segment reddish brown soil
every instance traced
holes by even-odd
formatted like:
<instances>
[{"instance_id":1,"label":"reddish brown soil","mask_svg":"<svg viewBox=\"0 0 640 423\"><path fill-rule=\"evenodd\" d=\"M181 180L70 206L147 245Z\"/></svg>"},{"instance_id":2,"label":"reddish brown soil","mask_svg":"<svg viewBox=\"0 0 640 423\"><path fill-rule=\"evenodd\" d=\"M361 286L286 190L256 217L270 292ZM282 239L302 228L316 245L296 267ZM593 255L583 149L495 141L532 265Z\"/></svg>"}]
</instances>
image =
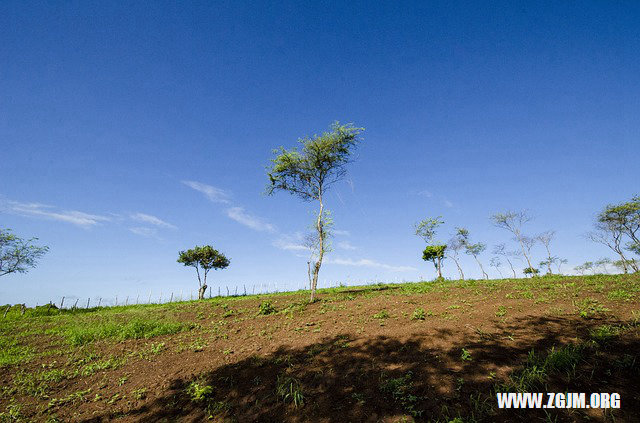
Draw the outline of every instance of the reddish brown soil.
<instances>
[{"instance_id":1,"label":"reddish brown soil","mask_svg":"<svg viewBox=\"0 0 640 423\"><path fill-rule=\"evenodd\" d=\"M251 298L227 303L241 312L225 318L219 304L208 302L185 305L179 318L203 326L187 333L119 343L99 342L87 348L106 356L147 350L152 343L165 342L165 351L146 359L132 353L123 367L52 384L46 400L17 394L13 400L21 404L26 421L45 421L54 414L61 421L86 422L120 421L125 422L205 422L208 415L205 402L192 401L185 390L192 381L213 386L213 397L208 403L224 402L212 420L246 422L341 422L444 421L460 416L467 421L579 421L640 421L640 330L634 327L618 340L596 351L581 362L569 383L564 375L553 376L548 391L593 392L619 392L623 407L618 410L506 410L496 411L492 387L523 366L531 349L544 354L548 349L588 339L589 329L606 323L620 325L632 322L632 312L640 311L637 301L612 301L603 293L584 288L576 298L571 293L544 300L545 290L533 290L533 298L523 298L512 282L497 287L456 288L421 294L408 294L392 288L371 296L371 289L321 295L322 300L292 314L256 315L261 299ZM407 392L417 397L414 409L422 412L412 418L401 400L379 389L383 381L404 376L410 371L412 376ZM276 380L285 375L300 380L305 404L297 408L276 396ZM0 383L9 387L18 371L41 370L43 363L66 363L67 357L53 356L22 366L2 369ZM586 297L598 300L608 311L581 318L574 302ZM50 398L59 398L91 388L84 398L48 408ZM304 298L290 295L268 298L280 310ZM637 363L620 371L610 365L626 354L638 358ZM61 340L53 338L33 338L32 342L41 352ZM410 320L417 307L432 313L423 320ZM145 398L136 399L133 390L147 388ZM371 317L385 309L391 317L378 319ZM461 360L462 348L470 352L472 361ZM224 322L223 332L211 330L220 321ZM5 410L10 398L0 400L0 410ZM196 339L205 347L188 348ZM496 315L502 305L507 314Z\"/></svg>"}]
</instances>

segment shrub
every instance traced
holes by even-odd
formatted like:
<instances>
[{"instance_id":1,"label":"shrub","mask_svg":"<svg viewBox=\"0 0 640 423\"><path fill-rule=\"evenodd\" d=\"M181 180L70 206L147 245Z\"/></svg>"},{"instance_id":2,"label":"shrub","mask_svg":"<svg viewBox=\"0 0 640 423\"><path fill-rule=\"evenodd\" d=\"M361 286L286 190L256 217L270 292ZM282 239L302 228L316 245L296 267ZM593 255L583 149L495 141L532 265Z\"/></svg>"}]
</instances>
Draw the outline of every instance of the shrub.
<instances>
[{"instance_id":1,"label":"shrub","mask_svg":"<svg viewBox=\"0 0 640 423\"><path fill-rule=\"evenodd\" d=\"M414 311L411 318L413 320L425 320L426 316L426 312L425 311L423 308L418 308L414 310Z\"/></svg>"},{"instance_id":2,"label":"shrub","mask_svg":"<svg viewBox=\"0 0 640 423\"><path fill-rule=\"evenodd\" d=\"M260 303L258 314L261 315L268 315L276 313L276 308L269 301L265 301Z\"/></svg>"}]
</instances>

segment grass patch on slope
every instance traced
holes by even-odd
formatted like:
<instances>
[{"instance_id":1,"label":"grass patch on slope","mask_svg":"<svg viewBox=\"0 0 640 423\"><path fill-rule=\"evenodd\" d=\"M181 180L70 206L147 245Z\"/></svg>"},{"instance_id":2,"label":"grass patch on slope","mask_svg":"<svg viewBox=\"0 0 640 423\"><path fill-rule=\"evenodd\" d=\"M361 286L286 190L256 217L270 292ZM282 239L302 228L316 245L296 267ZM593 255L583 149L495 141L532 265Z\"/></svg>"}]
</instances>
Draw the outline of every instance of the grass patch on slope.
<instances>
[{"instance_id":1,"label":"grass patch on slope","mask_svg":"<svg viewBox=\"0 0 640 423\"><path fill-rule=\"evenodd\" d=\"M169 321L165 319L134 318L128 321L122 321L118 319L112 319L100 321L79 322L72 322L59 329L52 329L52 333L63 336L67 342L74 346L81 346L98 340L111 339L122 341L129 339L135 339L150 338L162 335L174 334L183 331L192 329L195 325L173 321Z\"/></svg>"}]
</instances>

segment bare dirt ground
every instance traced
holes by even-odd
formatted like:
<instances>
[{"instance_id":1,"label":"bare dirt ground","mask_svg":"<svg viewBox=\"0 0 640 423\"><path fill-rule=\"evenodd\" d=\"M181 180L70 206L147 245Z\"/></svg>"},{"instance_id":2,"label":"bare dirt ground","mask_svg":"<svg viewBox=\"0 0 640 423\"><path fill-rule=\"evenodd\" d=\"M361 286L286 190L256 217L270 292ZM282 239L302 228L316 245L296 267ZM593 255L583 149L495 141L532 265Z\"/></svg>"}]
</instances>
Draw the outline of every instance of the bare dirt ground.
<instances>
[{"instance_id":1,"label":"bare dirt ground","mask_svg":"<svg viewBox=\"0 0 640 423\"><path fill-rule=\"evenodd\" d=\"M308 422L493 421L640 421L640 275L542 278L527 280L483 281L335 289L320 294L318 303L306 304L307 293L210 300L149 308L151 313L191 324L194 328L174 334L121 341L106 339L71 348L63 337L50 331L57 323L56 317L8 322L2 336L13 336L36 353L28 360L0 368L0 382L4 388L0 401L1 421L128 422L190 422L213 421ZM543 357L567 346L580 346L578 359L560 367L551 366L528 386L536 392L603 392L618 392L621 397L621 409L498 410L494 393L512 387L533 356ZM276 312L259 316L259 305L268 300ZM82 316L88 323L108 318L98 312ZM603 327L616 333L604 339L593 335Z\"/></svg>"}]
</instances>

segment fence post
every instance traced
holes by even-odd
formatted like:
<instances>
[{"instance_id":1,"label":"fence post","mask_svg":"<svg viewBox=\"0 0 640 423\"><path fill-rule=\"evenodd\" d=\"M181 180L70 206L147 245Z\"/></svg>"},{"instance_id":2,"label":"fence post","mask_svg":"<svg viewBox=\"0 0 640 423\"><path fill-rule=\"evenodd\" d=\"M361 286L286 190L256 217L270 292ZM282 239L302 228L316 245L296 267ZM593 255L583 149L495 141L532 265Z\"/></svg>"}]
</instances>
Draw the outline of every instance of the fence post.
<instances>
[{"instance_id":1,"label":"fence post","mask_svg":"<svg viewBox=\"0 0 640 423\"><path fill-rule=\"evenodd\" d=\"M115 299L115 306L119 305L118 304L118 298L116 294Z\"/></svg>"},{"instance_id":2,"label":"fence post","mask_svg":"<svg viewBox=\"0 0 640 423\"><path fill-rule=\"evenodd\" d=\"M101 305L101 302L102 298L100 296L99 301L98 307L102 306Z\"/></svg>"},{"instance_id":3,"label":"fence post","mask_svg":"<svg viewBox=\"0 0 640 423\"><path fill-rule=\"evenodd\" d=\"M159 304L162 304L162 291L161 289L159 300Z\"/></svg>"},{"instance_id":4,"label":"fence post","mask_svg":"<svg viewBox=\"0 0 640 423\"><path fill-rule=\"evenodd\" d=\"M125 302L125 306L128 306L128 297L127 295Z\"/></svg>"},{"instance_id":5,"label":"fence post","mask_svg":"<svg viewBox=\"0 0 640 423\"><path fill-rule=\"evenodd\" d=\"M209 286L209 299L213 298L212 297L212 288L213 287Z\"/></svg>"},{"instance_id":6,"label":"fence post","mask_svg":"<svg viewBox=\"0 0 640 423\"><path fill-rule=\"evenodd\" d=\"M24 304L21 305L22 307L21 315L24 315L26 310L26 304L22 303Z\"/></svg>"},{"instance_id":7,"label":"fence post","mask_svg":"<svg viewBox=\"0 0 640 423\"><path fill-rule=\"evenodd\" d=\"M64 308L63 307L65 297L63 296L61 300L61 302L60 309Z\"/></svg>"},{"instance_id":8,"label":"fence post","mask_svg":"<svg viewBox=\"0 0 640 423\"><path fill-rule=\"evenodd\" d=\"M228 285L226 288L227 292L227 296L229 296L229 290Z\"/></svg>"},{"instance_id":9,"label":"fence post","mask_svg":"<svg viewBox=\"0 0 640 423\"><path fill-rule=\"evenodd\" d=\"M71 308L75 310L77 308L77 304L79 300L80 299L76 299L76 302L75 302L73 307Z\"/></svg>"},{"instance_id":10,"label":"fence post","mask_svg":"<svg viewBox=\"0 0 640 423\"><path fill-rule=\"evenodd\" d=\"M151 300L152 290L150 290L149 296L148 303L151 304Z\"/></svg>"},{"instance_id":11,"label":"fence post","mask_svg":"<svg viewBox=\"0 0 640 423\"><path fill-rule=\"evenodd\" d=\"M90 308L89 307L90 302L90 298L89 296L87 303L86 309Z\"/></svg>"},{"instance_id":12,"label":"fence post","mask_svg":"<svg viewBox=\"0 0 640 423\"><path fill-rule=\"evenodd\" d=\"M6 318L6 316L11 307L11 305L8 305L4 313L3 318Z\"/></svg>"},{"instance_id":13,"label":"fence post","mask_svg":"<svg viewBox=\"0 0 640 423\"><path fill-rule=\"evenodd\" d=\"M173 292L171 292L171 295L169 303L171 303L173 299Z\"/></svg>"}]
</instances>

